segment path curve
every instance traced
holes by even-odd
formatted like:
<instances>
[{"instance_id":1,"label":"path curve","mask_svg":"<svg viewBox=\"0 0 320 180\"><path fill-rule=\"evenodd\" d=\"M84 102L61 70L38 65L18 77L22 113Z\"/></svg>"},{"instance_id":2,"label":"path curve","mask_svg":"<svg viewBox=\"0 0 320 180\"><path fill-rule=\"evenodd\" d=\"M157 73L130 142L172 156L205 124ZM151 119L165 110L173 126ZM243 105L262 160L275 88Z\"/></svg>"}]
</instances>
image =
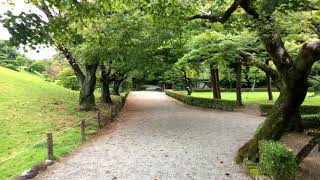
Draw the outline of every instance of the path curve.
<instances>
[{"instance_id":1,"label":"path curve","mask_svg":"<svg viewBox=\"0 0 320 180\"><path fill-rule=\"evenodd\" d=\"M154 179L161 180L182 180L243 179L249 179L242 172L239 166L234 163L233 159L238 148L252 136L256 127L264 118L249 115L237 112L227 112L197 108L185 105L178 102L160 92L141 91L139 92L131 92L124 110L120 115L114 127L104 130L101 134L85 143L81 148L51 167L43 173L38 176L37 179L62 180L63 179L80 179L87 180L91 179L112 180L150 180Z\"/></svg>"}]
</instances>

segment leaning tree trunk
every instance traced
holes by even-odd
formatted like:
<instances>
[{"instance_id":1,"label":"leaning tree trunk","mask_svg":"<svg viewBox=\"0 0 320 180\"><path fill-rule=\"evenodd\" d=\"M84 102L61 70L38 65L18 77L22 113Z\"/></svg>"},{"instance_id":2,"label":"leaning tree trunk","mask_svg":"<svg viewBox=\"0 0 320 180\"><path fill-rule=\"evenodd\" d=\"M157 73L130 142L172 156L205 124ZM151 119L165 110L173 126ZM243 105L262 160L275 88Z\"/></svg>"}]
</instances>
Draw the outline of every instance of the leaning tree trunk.
<instances>
[{"instance_id":1,"label":"leaning tree trunk","mask_svg":"<svg viewBox=\"0 0 320 180\"><path fill-rule=\"evenodd\" d=\"M63 56L64 55L67 60L69 64L73 70L81 86L84 82L85 78L85 76L81 70L79 66L76 62L76 61L73 56L71 52L70 52L68 48L61 44L57 44L56 46L58 50L62 52Z\"/></svg>"},{"instance_id":2,"label":"leaning tree trunk","mask_svg":"<svg viewBox=\"0 0 320 180\"><path fill-rule=\"evenodd\" d=\"M263 124L261 128L254 137L239 149L236 159L237 162L241 162L247 158L254 161L258 161L258 144L260 140L279 140L285 131L296 131L301 132L303 129L301 116L299 110L300 105L302 104L306 96L308 87L307 76L300 74L293 69L286 74L286 78L281 78L278 82L278 86L280 90L280 95L275 104L271 112L266 119Z\"/></svg>"},{"instance_id":3,"label":"leaning tree trunk","mask_svg":"<svg viewBox=\"0 0 320 180\"><path fill-rule=\"evenodd\" d=\"M273 100L272 87L271 81L271 77L267 74L266 75L266 83L268 95L268 98L271 102ZM266 65L269 65L269 60L267 60L265 61Z\"/></svg>"},{"instance_id":4,"label":"leaning tree trunk","mask_svg":"<svg viewBox=\"0 0 320 180\"><path fill-rule=\"evenodd\" d=\"M103 103L112 104L112 100L110 95L109 84L108 76L110 76L106 73L105 66L102 64L100 67L101 73L101 77L100 81L101 87L101 102Z\"/></svg>"},{"instance_id":5,"label":"leaning tree trunk","mask_svg":"<svg viewBox=\"0 0 320 180\"><path fill-rule=\"evenodd\" d=\"M120 87L122 80L115 80L113 84L114 85L113 88L113 94L119 96L120 96Z\"/></svg>"},{"instance_id":6,"label":"leaning tree trunk","mask_svg":"<svg viewBox=\"0 0 320 180\"><path fill-rule=\"evenodd\" d=\"M314 63L320 60L320 40L306 43L303 45L295 61L289 54L277 30L275 21L273 20L271 16L260 15L250 1L235 0L222 17L218 17L211 15L195 15L190 19L195 19L199 18L204 19L208 19L212 22L218 22L225 23L233 13L240 6L257 21L257 30L268 54L271 58L276 69L249 57L250 64L256 66L269 74L275 84L280 91L280 95L273 108L263 125L257 134L243 146L239 150L236 159L237 162L241 162L246 159L256 160L258 156L258 142L263 139L270 140L278 140L287 129L294 129L300 131L302 130L301 116L299 110L300 106L304 100L307 93L308 85L308 76ZM271 14L274 9L270 9L269 5L262 8L260 12Z\"/></svg>"},{"instance_id":7,"label":"leaning tree trunk","mask_svg":"<svg viewBox=\"0 0 320 180\"><path fill-rule=\"evenodd\" d=\"M236 67L236 96L237 104L238 106L242 106L243 105L242 101L241 92L241 63L239 62L237 62Z\"/></svg>"},{"instance_id":8,"label":"leaning tree trunk","mask_svg":"<svg viewBox=\"0 0 320 180\"><path fill-rule=\"evenodd\" d=\"M86 64L85 66L86 72L86 76L80 90L80 95L79 99L80 109L83 110L87 111L92 110L95 108L95 100L94 93L96 82L96 72L98 65L98 63L97 63L89 65L90 64Z\"/></svg>"},{"instance_id":9,"label":"leaning tree trunk","mask_svg":"<svg viewBox=\"0 0 320 180\"><path fill-rule=\"evenodd\" d=\"M214 65L211 64L210 67L210 77L212 90L213 94L213 98L215 99L219 99L220 98L217 87L217 74L216 72L217 70Z\"/></svg>"}]
</instances>

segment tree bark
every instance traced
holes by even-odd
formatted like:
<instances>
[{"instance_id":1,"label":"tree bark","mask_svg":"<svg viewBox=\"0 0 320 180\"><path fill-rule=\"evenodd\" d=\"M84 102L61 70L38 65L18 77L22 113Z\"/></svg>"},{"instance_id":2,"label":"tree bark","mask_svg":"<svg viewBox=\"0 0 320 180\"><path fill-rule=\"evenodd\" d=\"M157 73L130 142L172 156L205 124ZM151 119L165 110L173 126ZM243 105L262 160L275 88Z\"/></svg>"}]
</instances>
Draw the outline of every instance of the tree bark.
<instances>
[{"instance_id":1,"label":"tree bark","mask_svg":"<svg viewBox=\"0 0 320 180\"><path fill-rule=\"evenodd\" d=\"M185 68L184 67L179 69L183 74L183 79L185 87L187 91L187 94L190 95L191 95L193 91L193 87L191 86L193 86L191 78L188 78L187 73Z\"/></svg>"},{"instance_id":2,"label":"tree bark","mask_svg":"<svg viewBox=\"0 0 320 180\"><path fill-rule=\"evenodd\" d=\"M212 90L213 94L213 98L215 99L219 99L220 98L217 87L217 76L216 78L217 74L216 71L217 71L215 66L212 64L210 64L210 77Z\"/></svg>"},{"instance_id":3,"label":"tree bark","mask_svg":"<svg viewBox=\"0 0 320 180\"><path fill-rule=\"evenodd\" d=\"M113 95L121 96L120 95L120 87L122 80L115 80L113 84Z\"/></svg>"},{"instance_id":4,"label":"tree bark","mask_svg":"<svg viewBox=\"0 0 320 180\"><path fill-rule=\"evenodd\" d=\"M95 107L95 100L94 93L96 82L96 72L98 65L98 63L94 63L96 64L87 64L85 65L86 73L86 78L85 78L80 90L80 94L79 101L80 109L86 111L93 110Z\"/></svg>"},{"instance_id":5,"label":"tree bark","mask_svg":"<svg viewBox=\"0 0 320 180\"><path fill-rule=\"evenodd\" d=\"M112 104L112 100L110 94L109 85L109 81L108 77L110 73L110 71L106 72L106 69L104 64L102 64L100 65L101 75L100 83L101 85L101 102L103 103Z\"/></svg>"},{"instance_id":6,"label":"tree bark","mask_svg":"<svg viewBox=\"0 0 320 180\"><path fill-rule=\"evenodd\" d=\"M62 52L62 53L66 58L69 64L73 70L81 86L84 82L85 78L85 76L81 70L79 66L76 62L76 61L69 50L64 46L60 44L59 44L55 46L57 47L57 49Z\"/></svg>"},{"instance_id":7,"label":"tree bark","mask_svg":"<svg viewBox=\"0 0 320 180\"><path fill-rule=\"evenodd\" d=\"M258 156L258 142L263 139L272 140L279 140L285 131L296 131L301 132L303 129L301 116L299 110L300 106L304 100L307 93L308 85L308 77L304 74L298 73L294 67L289 69L286 77L281 76L276 87L280 87L280 95L275 104L271 112L268 116L260 130L256 135L243 146L239 150L236 159L237 162L241 162L247 158L251 160L257 160Z\"/></svg>"},{"instance_id":8,"label":"tree bark","mask_svg":"<svg viewBox=\"0 0 320 180\"><path fill-rule=\"evenodd\" d=\"M309 141L307 145L306 145L297 153L296 158L298 164L301 163L304 159L304 158L308 156L315 146L320 143L320 134L315 135L310 141Z\"/></svg>"},{"instance_id":9,"label":"tree bark","mask_svg":"<svg viewBox=\"0 0 320 180\"><path fill-rule=\"evenodd\" d=\"M237 104L238 106L242 106L243 105L242 101L241 92L241 66L242 66L240 62L237 62L236 67L236 96Z\"/></svg>"},{"instance_id":10,"label":"tree bark","mask_svg":"<svg viewBox=\"0 0 320 180\"><path fill-rule=\"evenodd\" d=\"M270 101L274 100L273 99L272 88L271 80L271 77L266 73L266 84L268 95L269 102ZM265 61L266 65L269 65L269 60L267 60Z\"/></svg>"},{"instance_id":11,"label":"tree bark","mask_svg":"<svg viewBox=\"0 0 320 180\"><path fill-rule=\"evenodd\" d=\"M186 79L187 83L187 87L186 87L188 95L191 95L193 91L192 84L192 83L191 79L188 78Z\"/></svg>"},{"instance_id":12,"label":"tree bark","mask_svg":"<svg viewBox=\"0 0 320 180\"><path fill-rule=\"evenodd\" d=\"M237 162L241 162L247 158L253 161L258 161L258 145L259 141L264 139L269 140L279 140L284 132L293 130L300 131L302 130L301 115L299 119L297 115L298 114L300 115L299 111L299 107L294 107L290 105L290 101L294 100L291 96L286 94L286 92L280 92L280 95L273 108L272 111L264 122L263 125L259 131L255 136L239 149L236 159Z\"/></svg>"},{"instance_id":13,"label":"tree bark","mask_svg":"<svg viewBox=\"0 0 320 180\"><path fill-rule=\"evenodd\" d=\"M271 112L268 116L263 125L257 134L243 146L239 150L235 160L239 163L246 159L254 160L258 160L258 142L263 139L270 140L278 140L286 130L291 129L298 131L302 130L301 116L299 110L299 108L304 100L307 93L308 86L308 76L314 63L320 59L320 40L304 44L295 60L291 57L286 48L271 16L261 16L255 8L250 0L235 0L233 4L227 9L223 16L205 15L196 15L189 19L201 18L210 20L212 22L219 22L223 23L227 21L233 12L240 6L249 14L253 16L257 23L257 30L268 54L271 57L276 69L274 69L264 63L260 63L257 61L251 63L266 72L272 78L275 85L280 90L280 95L275 104ZM274 10L276 6L272 9L267 9L267 13L270 14ZM266 9L259 9L263 11Z\"/></svg>"},{"instance_id":14,"label":"tree bark","mask_svg":"<svg viewBox=\"0 0 320 180\"><path fill-rule=\"evenodd\" d=\"M216 82L215 80L216 84L216 88L218 96L218 99L221 99L220 82L219 75L219 70L217 69L215 70L216 76L215 75L216 79Z\"/></svg>"}]
</instances>

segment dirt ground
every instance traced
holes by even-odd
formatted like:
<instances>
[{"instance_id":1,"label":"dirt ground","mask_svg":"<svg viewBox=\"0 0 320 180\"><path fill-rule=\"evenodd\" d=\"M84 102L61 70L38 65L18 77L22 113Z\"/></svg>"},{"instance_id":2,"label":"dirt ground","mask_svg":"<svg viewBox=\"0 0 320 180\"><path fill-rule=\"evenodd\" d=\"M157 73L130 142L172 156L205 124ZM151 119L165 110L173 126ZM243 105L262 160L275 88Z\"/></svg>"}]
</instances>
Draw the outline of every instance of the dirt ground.
<instances>
[{"instance_id":1,"label":"dirt ground","mask_svg":"<svg viewBox=\"0 0 320 180\"><path fill-rule=\"evenodd\" d=\"M233 158L238 148L252 136L258 124L266 118L260 116L259 107L255 105L248 106L233 112L227 112L193 107L185 105L166 96L162 92L145 91L131 92L124 110L117 119L116 122L101 130L97 136L91 139L70 155L62 159L46 171L40 174L36 179L78 179L143 180L172 180L189 179L193 180L222 179L250 179L242 171L240 167L234 163ZM307 180L315 180L320 179L320 153L317 146L300 166L300 171L298 179ZM291 133L286 135L280 140L296 153L312 138L305 134Z\"/></svg>"},{"instance_id":2,"label":"dirt ground","mask_svg":"<svg viewBox=\"0 0 320 180\"><path fill-rule=\"evenodd\" d=\"M242 171L240 167L235 163L233 159L238 148L252 136L258 124L262 122L264 118L245 114L242 112L226 112L214 110L197 108L184 105L168 97L160 92L143 91L141 92L132 92L124 109L112 127L107 127L100 132L96 137L89 140L80 148L67 157L62 159L37 177L37 179L72 179L137 180L149 180L153 179L162 180L179 180L194 179L198 180L227 179L249 179Z\"/></svg>"}]
</instances>

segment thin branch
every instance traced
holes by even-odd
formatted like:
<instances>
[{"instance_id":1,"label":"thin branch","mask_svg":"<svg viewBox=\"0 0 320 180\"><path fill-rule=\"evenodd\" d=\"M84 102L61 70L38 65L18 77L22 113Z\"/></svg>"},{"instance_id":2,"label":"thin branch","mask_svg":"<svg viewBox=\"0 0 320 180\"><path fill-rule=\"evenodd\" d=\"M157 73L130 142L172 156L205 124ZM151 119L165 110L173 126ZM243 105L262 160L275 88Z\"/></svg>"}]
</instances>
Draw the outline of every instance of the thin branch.
<instances>
[{"instance_id":1,"label":"thin branch","mask_svg":"<svg viewBox=\"0 0 320 180\"><path fill-rule=\"evenodd\" d=\"M317 78L313 76L309 76L307 77L318 82L320 82L320 79Z\"/></svg>"},{"instance_id":2,"label":"thin branch","mask_svg":"<svg viewBox=\"0 0 320 180\"><path fill-rule=\"evenodd\" d=\"M230 17L233 13L243 1L247 1L245 0L235 0L232 4L227 10L222 17L218 16L217 16L205 14L201 14L193 16L194 17L189 18L190 20L197 19L206 19L210 21L211 22L216 22L225 23Z\"/></svg>"},{"instance_id":3,"label":"thin branch","mask_svg":"<svg viewBox=\"0 0 320 180\"><path fill-rule=\"evenodd\" d=\"M243 61L248 64L256 67L262 70L263 71L274 80L274 81L278 79L278 74L277 70L274 69L270 66L264 63L257 60L253 54L246 52L241 52L241 54L240 55Z\"/></svg>"}]
</instances>

